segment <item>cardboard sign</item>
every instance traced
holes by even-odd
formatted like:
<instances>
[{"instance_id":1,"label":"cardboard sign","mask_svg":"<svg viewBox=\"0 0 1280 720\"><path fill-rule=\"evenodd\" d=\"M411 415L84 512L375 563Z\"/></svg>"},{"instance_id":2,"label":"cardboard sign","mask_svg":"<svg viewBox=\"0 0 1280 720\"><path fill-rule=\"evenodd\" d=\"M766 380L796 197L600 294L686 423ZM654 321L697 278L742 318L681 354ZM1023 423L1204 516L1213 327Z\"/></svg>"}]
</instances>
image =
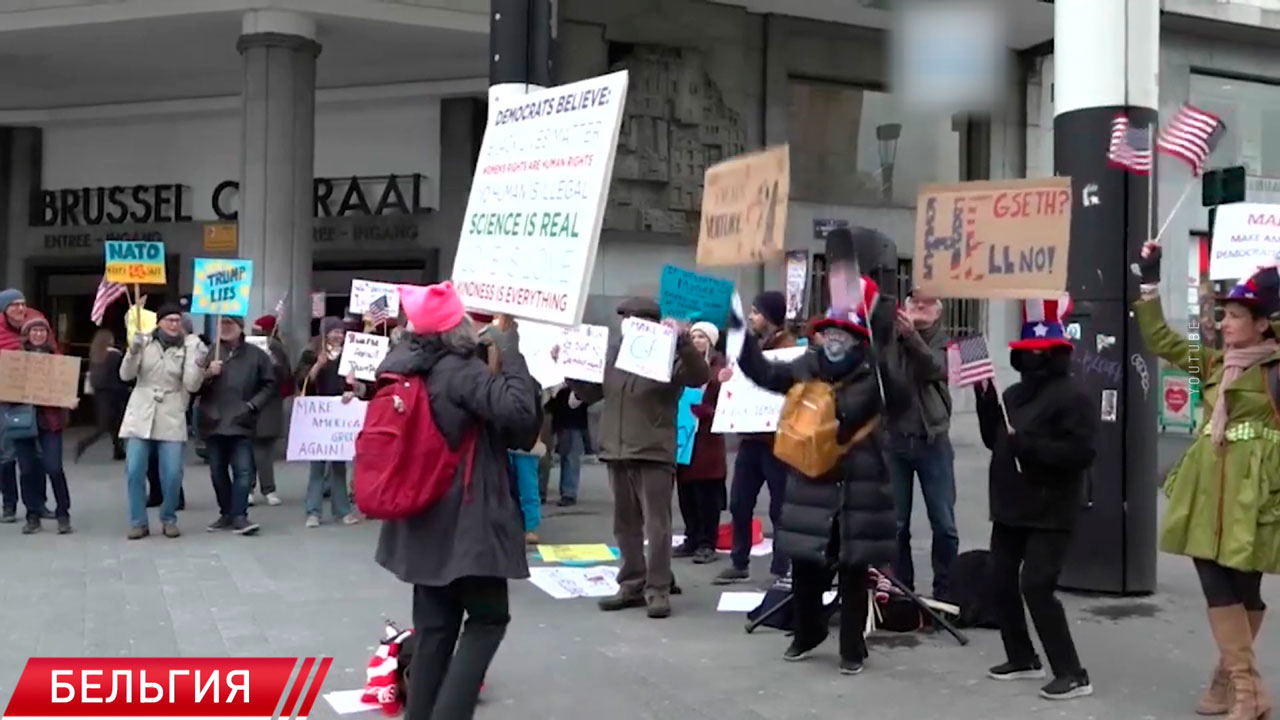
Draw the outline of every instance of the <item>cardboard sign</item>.
<instances>
[{"instance_id":1,"label":"cardboard sign","mask_svg":"<svg viewBox=\"0 0 1280 720\"><path fill-rule=\"evenodd\" d=\"M1254 203L1240 203L1220 206L1217 211L1211 247L1209 274L1210 280L1238 280L1251 277L1260 267L1274 265L1280 255L1280 206Z\"/></svg>"},{"instance_id":2,"label":"cardboard sign","mask_svg":"<svg viewBox=\"0 0 1280 720\"><path fill-rule=\"evenodd\" d=\"M80 385L81 357L17 351L0 351L0 402L52 407L73 408L78 404L77 396Z\"/></svg>"},{"instance_id":3,"label":"cardboard sign","mask_svg":"<svg viewBox=\"0 0 1280 720\"><path fill-rule=\"evenodd\" d=\"M343 404L340 397L298 397L294 399L288 437L286 459L290 462L313 461L351 461L355 455L355 438L363 426L367 403L359 399Z\"/></svg>"},{"instance_id":4,"label":"cardboard sign","mask_svg":"<svg viewBox=\"0 0 1280 720\"><path fill-rule=\"evenodd\" d=\"M602 384L606 364L608 348L608 328L604 326L583 325L564 331L559 350L557 365L564 378Z\"/></svg>"},{"instance_id":5,"label":"cardboard sign","mask_svg":"<svg viewBox=\"0 0 1280 720\"><path fill-rule=\"evenodd\" d=\"M676 458L677 464L684 465L690 464L696 436L699 425L699 421L692 411L693 406L700 404L703 400L704 388L684 388L678 405L676 418L677 422L676 434L677 444Z\"/></svg>"},{"instance_id":6,"label":"cardboard sign","mask_svg":"<svg viewBox=\"0 0 1280 720\"><path fill-rule=\"evenodd\" d=\"M249 312L249 301L253 272L253 262L246 259L220 259L196 258L194 262L191 313L196 314L245 317Z\"/></svg>"},{"instance_id":7,"label":"cardboard sign","mask_svg":"<svg viewBox=\"0 0 1280 720\"><path fill-rule=\"evenodd\" d=\"M325 291L311 292L311 313L312 319L321 319L325 316L326 310L326 303L327 297Z\"/></svg>"},{"instance_id":8,"label":"cardboard sign","mask_svg":"<svg viewBox=\"0 0 1280 720\"><path fill-rule=\"evenodd\" d=\"M718 434L772 432L777 429L777 423L785 397L765 390L751 382L735 363L732 376L728 382L722 384L712 425L711 432ZM806 353L805 347L797 347L765 351L764 356L772 362L790 362Z\"/></svg>"},{"instance_id":9,"label":"cardboard sign","mask_svg":"<svg viewBox=\"0 0 1280 720\"><path fill-rule=\"evenodd\" d=\"M467 308L569 326L580 323L587 298L627 95L628 75L626 70L526 94L496 98L490 105L490 115L476 167L453 268L453 283Z\"/></svg>"},{"instance_id":10,"label":"cardboard sign","mask_svg":"<svg viewBox=\"0 0 1280 720\"><path fill-rule=\"evenodd\" d=\"M709 266L760 264L776 258L783 253L789 190L789 146L782 145L743 155L716 164L706 170L704 178L703 200L696 258L698 265Z\"/></svg>"},{"instance_id":11,"label":"cardboard sign","mask_svg":"<svg viewBox=\"0 0 1280 720\"><path fill-rule=\"evenodd\" d=\"M157 325L157 314L144 308L140 309L135 305L129 308L124 316L126 331L126 338L131 338L138 334L148 334L154 331Z\"/></svg>"},{"instance_id":12,"label":"cardboard sign","mask_svg":"<svg viewBox=\"0 0 1280 720\"><path fill-rule=\"evenodd\" d=\"M350 291L349 312L364 316L373 302L384 296L388 299L388 315L393 318L398 317L400 310L400 302L398 285L390 283L353 279ZM313 297L313 314L315 302Z\"/></svg>"},{"instance_id":13,"label":"cardboard sign","mask_svg":"<svg viewBox=\"0 0 1280 720\"><path fill-rule=\"evenodd\" d=\"M676 335L675 330L660 324L632 317L622 321L622 341L615 364L617 369L660 382L670 382L672 367L675 355Z\"/></svg>"},{"instance_id":14,"label":"cardboard sign","mask_svg":"<svg viewBox=\"0 0 1280 720\"><path fill-rule=\"evenodd\" d=\"M809 264L808 251L787 251L784 269L784 281L786 304L786 319L795 320L803 316L805 295L809 273Z\"/></svg>"},{"instance_id":15,"label":"cardboard sign","mask_svg":"<svg viewBox=\"0 0 1280 720\"><path fill-rule=\"evenodd\" d=\"M987 181L925 186L918 195L913 286L932 296L968 298L1036 298L1057 297L1065 291L1068 266L1072 198L1070 178L1056 177L1001 181Z\"/></svg>"},{"instance_id":16,"label":"cardboard sign","mask_svg":"<svg viewBox=\"0 0 1280 720\"><path fill-rule=\"evenodd\" d=\"M339 377L348 377L353 371L357 379L371 382L375 380L375 374L389 350L389 337L349 331L346 334L338 369Z\"/></svg>"},{"instance_id":17,"label":"cardboard sign","mask_svg":"<svg viewBox=\"0 0 1280 720\"><path fill-rule=\"evenodd\" d=\"M105 254L105 279L109 282L125 284L166 284L166 264L165 247L163 242L141 241L105 241L103 245Z\"/></svg>"},{"instance_id":18,"label":"cardboard sign","mask_svg":"<svg viewBox=\"0 0 1280 720\"><path fill-rule=\"evenodd\" d=\"M659 300L662 316L679 320L711 322L721 329L725 327L730 308L734 285L731 281L696 273L668 264L662 271L659 292Z\"/></svg>"}]
</instances>

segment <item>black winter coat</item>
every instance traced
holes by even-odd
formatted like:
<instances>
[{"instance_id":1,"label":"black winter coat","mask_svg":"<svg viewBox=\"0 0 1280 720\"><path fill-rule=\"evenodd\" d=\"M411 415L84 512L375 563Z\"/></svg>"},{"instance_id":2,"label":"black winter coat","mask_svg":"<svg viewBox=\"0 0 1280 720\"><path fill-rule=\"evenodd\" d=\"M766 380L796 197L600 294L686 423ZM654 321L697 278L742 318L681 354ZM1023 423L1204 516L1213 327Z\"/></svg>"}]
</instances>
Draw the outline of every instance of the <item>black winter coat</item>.
<instances>
[{"instance_id":1,"label":"black winter coat","mask_svg":"<svg viewBox=\"0 0 1280 720\"><path fill-rule=\"evenodd\" d=\"M840 564L882 566L892 561L896 554L896 520L883 432L878 429L853 445L828 475L815 480L789 468L780 523L775 540L780 551L791 559L816 564L827 564L836 545ZM882 400L875 370L870 362L859 363L851 373L837 378L822 352L816 348L788 363L772 363L764 357L757 341L748 333L738 365L757 386L778 393L786 393L794 384L813 379L840 383L836 397L840 425L839 436L842 443L882 413ZM832 534L839 531L838 544Z\"/></svg>"},{"instance_id":2,"label":"black winter coat","mask_svg":"<svg viewBox=\"0 0 1280 720\"><path fill-rule=\"evenodd\" d=\"M221 360L223 364L221 374L207 379L201 391L198 409L198 427L201 437L222 436L255 437L258 417L267 404L279 399L276 371L267 353L259 348L246 342L242 339L234 348L225 343L217 346L217 358L211 348L206 362Z\"/></svg>"},{"instance_id":3,"label":"black winter coat","mask_svg":"<svg viewBox=\"0 0 1280 720\"><path fill-rule=\"evenodd\" d=\"M494 340L501 354L501 369L495 373L476 354L454 354L436 338L406 334L404 341L393 347L377 372L425 376L432 415L444 439L456 449L474 427L477 433L470 487L464 496L465 459L448 494L414 518L383 522L376 552L376 562L406 583L440 587L467 576L519 579L528 578L523 519L510 487L506 438L536 436L539 416L537 388L519 351L515 331Z\"/></svg>"},{"instance_id":4,"label":"black winter coat","mask_svg":"<svg viewBox=\"0 0 1280 720\"><path fill-rule=\"evenodd\" d=\"M276 382L276 393L268 399L259 412L256 429L256 438L264 440L276 439L285 433L284 422L284 394L280 389L292 386L292 373L288 358L281 340L273 338L269 341L269 354Z\"/></svg>"},{"instance_id":5,"label":"black winter coat","mask_svg":"<svg viewBox=\"0 0 1280 720\"><path fill-rule=\"evenodd\" d=\"M989 499L991 521L1005 525L1042 529L1071 530L1084 500L1083 487L1087 471L1094 461L1097 424L1093 403L1078 387L1068 373L1070 358L1064 355L1066 367L1057 367L1049 377L1016 383L1004 392L1004 404L1008 409L1008 421L1014 432L1009 434L1000 400L993 385L975 386L978 419L983 442L992 452L989 474Z\"/></svg>"}]
</instances>

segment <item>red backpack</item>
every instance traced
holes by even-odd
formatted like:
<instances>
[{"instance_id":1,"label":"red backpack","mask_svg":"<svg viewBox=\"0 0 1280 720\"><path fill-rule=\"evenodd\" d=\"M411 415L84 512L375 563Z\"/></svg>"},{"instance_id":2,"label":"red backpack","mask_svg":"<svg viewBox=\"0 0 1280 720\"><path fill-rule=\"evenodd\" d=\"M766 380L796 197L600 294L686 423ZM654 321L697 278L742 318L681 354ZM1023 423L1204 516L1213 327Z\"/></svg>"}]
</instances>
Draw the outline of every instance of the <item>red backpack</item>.
<instances>
[{"instance_id":1,"label":"red backpack","mask_svg":"<svg viewBox=\"0 0 1280 720\"><path fill-rule=\"evenodd\" d=\"M425 382L420 376L402 376L388 373L379 376L377 392L367 406L364 424L355 441L354 476L354 492L358 509L371 519L398 520L419 514L443 498L451 488L459 465L465 459L464 491L469 489L475 449L475 432L469 433L458 451L451 449L433 419Z\"/></svg>"}]
</instances>

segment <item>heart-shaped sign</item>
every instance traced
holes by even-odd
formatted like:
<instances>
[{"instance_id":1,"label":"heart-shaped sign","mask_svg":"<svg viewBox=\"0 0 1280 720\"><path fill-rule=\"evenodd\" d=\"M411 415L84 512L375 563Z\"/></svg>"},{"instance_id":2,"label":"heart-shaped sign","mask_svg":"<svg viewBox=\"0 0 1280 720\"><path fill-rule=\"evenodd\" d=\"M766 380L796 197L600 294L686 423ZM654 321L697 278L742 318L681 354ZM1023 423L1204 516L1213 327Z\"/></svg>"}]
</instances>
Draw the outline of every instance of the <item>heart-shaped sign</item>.
<instances>
[{"instance_id":1,"label":"heart-shaped sign","mask_svg":"<svg viewBox=\"0 0 1280 720\"><path fill-rule=\"evenodd\" d=\"M733 394L731 391L725 391L724 396L726 400L732 398Z\"/></svg>"},{"instance_id":2,"label":"heart-shaped sign","mask_svg":"<svg viewBox=\"0 0 1280 720\"><path fill-rule=\"evenodd\" d=\"M1182 411L1189 401L1189 395L1186 389L1179 387L1170 387L1165 390L1164 397L1166 405L1172 412L1177 413Z\"/></svg>"}]
</instances>

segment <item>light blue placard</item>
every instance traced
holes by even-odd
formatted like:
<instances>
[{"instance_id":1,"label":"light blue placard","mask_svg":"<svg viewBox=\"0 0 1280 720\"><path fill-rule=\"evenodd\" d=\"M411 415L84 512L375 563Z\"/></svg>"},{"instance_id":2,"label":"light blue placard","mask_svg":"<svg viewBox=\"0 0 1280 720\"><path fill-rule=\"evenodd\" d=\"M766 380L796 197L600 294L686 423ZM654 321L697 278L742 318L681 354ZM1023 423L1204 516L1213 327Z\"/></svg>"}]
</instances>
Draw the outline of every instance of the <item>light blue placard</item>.
<instances>
[{"instance_id":1,"label":"light blue placard","mask_svg":"<svg viewBox=\"0 0 1280 720\"><path fill-rule=\"evenodd\" d=\"M677 414L677 451L676 456L678 464L685 465L690 464L696 434L699 422L692 412L692 407L702 402L704 390L700 388L685 388L678 405Z\"/></svg>"},{"instance_id":2,"label":"light blue placard","mask_svg":"<svg viewBox=\"0 0 1280 720\"><path fill-rule=\"evenodd\" d=\"M659 303L663 316L678 320L703 320L713 323L719 328L724 328L730 311L733 283L727 280L698 274L672 265L668 265L663 268L660 280Z\"/></svg>"},{"instance_id":3,"label":"light blue placard","mask_svg":"<svg viewBox=\"0 0 1280 720\"><path fill-rule=\"evenodd\" d=\"M220 259L196 258L194 262L191 312L197 314L245 317L249 312L249 301L253 270L253 261L245 259Z\"/></svg>"}]
</instances>

